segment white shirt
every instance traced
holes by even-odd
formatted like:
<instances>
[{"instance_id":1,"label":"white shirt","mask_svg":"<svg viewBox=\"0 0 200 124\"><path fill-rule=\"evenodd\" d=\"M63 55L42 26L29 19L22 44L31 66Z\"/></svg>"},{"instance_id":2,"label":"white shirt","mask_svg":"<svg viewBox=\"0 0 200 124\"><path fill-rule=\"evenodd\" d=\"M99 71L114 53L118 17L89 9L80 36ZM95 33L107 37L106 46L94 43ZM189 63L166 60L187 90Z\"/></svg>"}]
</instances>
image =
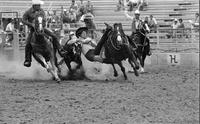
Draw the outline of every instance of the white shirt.
<instances>
[{"instance_id":1,"label":"white shirt","mask_svg":"<svg viewBox=\"0 0 200 124\"><path fill-rule=\"evenodd\" d=\"M81 41L82 45L82 52L85 56L89 50L94 49L95 49L95 48L97 44L95 41L88 37L89 38L84 39L80 37L79 40Z\"/></svg>"},{"instance_id":2,"label":"white shirt","mask_svg":"<svg viewBox=\"0 0 200 124\"><path fill-rule=\"evenodd\" d=\"M152 18L152 21L151 18L149 22L151 26L152 25L154 24L157 25L157 22L155 18Z\"/></svg>"},{"instance_id":3,"label":"white shirt","mask_svg":"<svg viewBox=\"0 0 200 124\"><path fill-rule=\"evenodd\" d=\"M6 26L6 31L14 31L14 24L10 23Z\"/></svg>"},{"instance_id":4,"label":"white shirt","mask_svg":"<svg viewBox=\"0 0 200 124\"><path fill-rule=\"evenodd\" d=\"M128 0L133 3L138 3L138 0Z\"/></svg>"},{"instance_id":5,"label":"white shirt","mask_svg":"<svg viewBox=\"0 0 200 124\"><path fill-rule=\"evenodd\" d=\"M74 34L71 39L72 40L70 40L66 43L69 44L69 45L77 42L77 38Z\"/></svg>"}]
</instances>

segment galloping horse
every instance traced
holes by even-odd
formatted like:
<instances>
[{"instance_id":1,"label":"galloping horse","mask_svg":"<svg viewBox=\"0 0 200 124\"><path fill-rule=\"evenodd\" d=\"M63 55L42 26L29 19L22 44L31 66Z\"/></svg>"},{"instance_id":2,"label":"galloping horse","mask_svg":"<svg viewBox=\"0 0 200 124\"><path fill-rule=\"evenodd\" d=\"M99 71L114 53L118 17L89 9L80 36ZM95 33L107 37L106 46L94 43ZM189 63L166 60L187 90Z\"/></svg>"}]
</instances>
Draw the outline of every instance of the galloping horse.
<instances>
[{"instance_id":1,"label":"galloping horse","mask_svg":"<svg viewBox=\"0 0 200 124\"><path fill-rule=\"evenodd\" d=\"M146 30L145 24L143 22L142 27L143 28L139 29L139 31L131 38L134 43L136 44L137 48L135 54L137 59L139 60L140 64L140 72L142 72L143 74L144 70L144 65L145 59L148 53L149 49L147 40L149 40L146 35L147 31Z\"/></svg>"},{"instance_id":2,"label":"galloping horse","mask_svg":"<svg viewBox=\"0 0 200 124\"><path fill-rule=\"evenodd\" d=\"M124 32L123 33L122 24L120 23L116 23L112 26L114 26L114 29L113 30L109 32L109 36L107 41L106 42L104 46L105 48L105 57L111 61L106 64L112 64L114 71L114 76L118 76L118 74L114 65L114 64L118 64L120 67L122 72L123 72L125 80L127 79L127 75L126 74L124 66L123 68L122 60L126 60L128 57L128 61L132 67L134 71L136 76L139 76L137 69L139 69L139 64L136 60L136 58L132 51L132 49L128 41L128 39ZM106 23L105 24L106 26L110 26Z\"/></svg>"},{"instance_id":3,"label":"galloping horse","mask_svg":"<svg viewBox=\"0 0 200 124\"><path fill-rule=\"evenodd\" d=\"M35 24L34 31L32 35L31 43L32 49L32 54L36 61L40 63L43 67L47 69L47 71L51 73L54 79L59 83L60 81L60 79L58 75L58 68L56 66L56 60L57 60L55 52L55 47L54 49L53 45L50 40L52 40L44 33L45 23L44 17L40 14L39 14L35 17L34 24ZM50 64L49 62L50 60Z\"/></svg>"},{"instance_id":4,"label":"galloping horse","mask_svg":"<svg viewBox=\"0 0 200 124\"><path fill-rule=\"evenodd\" d=\"M78 64L75 69L75 70L80 69L81 65L82 67L81 52L82 47L81 44L79 42L71 43L73 44L68 44L68 41L64 46L63 48L68 52L64 55L64 58L57 64L60 65L61 65L64 61L67 66L70 72L74 71L71 69L71 67L70 63L72 62L76 62Z\"/></svg>"}]
</instances>

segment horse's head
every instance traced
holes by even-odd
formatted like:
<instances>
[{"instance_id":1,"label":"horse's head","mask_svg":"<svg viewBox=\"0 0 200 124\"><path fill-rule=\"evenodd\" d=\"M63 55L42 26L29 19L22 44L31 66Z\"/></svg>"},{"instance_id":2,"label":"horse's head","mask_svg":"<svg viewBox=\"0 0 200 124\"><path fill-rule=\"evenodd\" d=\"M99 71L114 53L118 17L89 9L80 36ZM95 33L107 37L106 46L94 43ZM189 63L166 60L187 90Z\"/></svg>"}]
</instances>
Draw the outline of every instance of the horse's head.
<instances>
[{"instance_id":1,"label":"horse's head","mask_svg":"<svg viewBox=\"0 0 200 124\"><path fill-rule=\"evenodd\" d=\"M145 35L147 32L147 27L146 27L144 22L141 22L141 25L139 30L141 34Z\"/></svg>"},{"instance_id":2,"label":"horse's head","mask_svg":"<svg viewBox=\"0 0 200 124\"><path fill-rule=\"evenodd\" d=\"M123 37L125 36L124 32L122 28L122 24L120 23L116 23L113 25L114 29L114 35L116 35L116 39L117 43L122 44L123 44Z\"/></svg>"},{"instance_id":3,"label":"horse's head","mask_svg":"<svg viewBox=\"0 0 200 124\"><path fill-rule=\"evenodd\" d=\"M127 43L126 35L125 34L123 30L122 25L121 23L115 23L113 24L114 30L113 28L113 32L112 36L113 34L112 38L116 41L117 46L124 45L122 44Z\"/></svg>"},{"instance_id":4,"label":"horse's head","mask_svg":"<svg viewBox=\"0 0 200 124\"><path fill-rule=\"evenodd\" d=\"M46 26L46 21L43 15L39 14L35 17L35 18L34 22L35 26L34 28L36 33L38 34L42 34L44 32L45 24Z\"/></svg>"},{"instance_id":5,"label":"horse's head","mask_svg":"<svg viewBox=\"0 0 200 124\"><path fill-rule=\"evenodd\" d=\"M120 48L121 50L121 46L125 46L123 45L128 43L127 37L124 32L122 26L122 24L120 23L114 23L113 26L114 27L112 31L109 32L109 35L108 42L110 41L111 44L114 48L119 50ZM108 28L109 25L105 23L105 24Z\"/></svg>"},{"instance_id":6,"label":"horse's head","mask_svg":"<svg viewBox=\"0 0 200 124\"><path fill-rule=\"evenodd\" d=\"M77 42L73 44L73 52L75 56L81 56L82 47L81 43Z\"/></svg>"}]
</instances>

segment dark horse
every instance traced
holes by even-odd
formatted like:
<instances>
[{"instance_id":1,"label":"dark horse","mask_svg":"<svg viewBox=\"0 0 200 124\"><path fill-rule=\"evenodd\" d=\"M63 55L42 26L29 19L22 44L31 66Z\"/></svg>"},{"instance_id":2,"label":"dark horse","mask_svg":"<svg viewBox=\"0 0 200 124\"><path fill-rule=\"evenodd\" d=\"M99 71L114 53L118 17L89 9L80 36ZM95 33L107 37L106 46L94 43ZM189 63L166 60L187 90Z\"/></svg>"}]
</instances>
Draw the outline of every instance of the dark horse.
<instances>
[{"instance_id":1,"label":"dark horse","mask_svg":"<svg viewBox=\"0 0 200 124\"><path fill-rule=\"evenodd\" d=\"M76 62L78 64L75 69L75 70L80 69L82 65L81 54L82 47L80 43L79 42L71 43L73 44L68 44L68 41L63 47L67 52L63 57L63 59L57 64L61 65L64 61L67 66L70 72L74 72L73 71L71 67L71 63L70 65L71 62Z\"/></svg>"},{"instance_id":2,"label":"dark horse","mask_svg":"<svg viewBox=\"0 0 200 124\"><path fill-rule=\"evenodd\" d=\"M145 59L150 49L148 48L151 48L147 45L150 45L147 43L149 43L148 39L149 40L147 36L146 37L147 31L145 25L145 23L143 23L142 26L141 30L140 28L139 31L135 34L133 35L135 36L131 36L132 41L136 44L137 48L135 54L140 63L140 72L142 72L143 74L144 70L144 65Z\"/></svg>"},{"instance_id":3,"label":"dark horse","mask_svg":"<svg viewBox=\"0 0 200 124\"><path fill-rule=\"evenodd\" d=\"M43 67L47 69L48 72L50 72L54 79L59 83L60 81L60 79L58 75L58 69L56 65L56 60L57 60L55 52L55 48L54 48L50 38L44 32L45 24L45 20L43 16L39 14L35 17L34 23L35 27L34 26L34 31L32 35L31 43L32 49L32 54L36 61L40 63Z\"/></svg>"},{"instance_id":4,"label":"dark horse","mask_svg":"<svg viewBox=\"0 0 200 124\"><path fill-rule=\"evenodd\" d=\"M122 28L122 24L120 23L116 23L112 26L114 26L114 29L113 30L109 32L109 36L107 41L106 41L104 46L105 48L105 57L110 60L111 60L108 64L112 64L114 71L114 76L118 76L118 74L114 65L114 64L118 64L120 67L124 75L125 80L127 79L127 75L126 74L124 66L123 68L122 60L126 60L128 57L128 61L132 67L134 71L136 76L139 76L137 69L139 69L139 64L136 60L136 58L132 51L132 48L129 43L128 38L125 34ZM110 26L109 25L105 23L106 26Z\"/></svg>"}]
</instances>

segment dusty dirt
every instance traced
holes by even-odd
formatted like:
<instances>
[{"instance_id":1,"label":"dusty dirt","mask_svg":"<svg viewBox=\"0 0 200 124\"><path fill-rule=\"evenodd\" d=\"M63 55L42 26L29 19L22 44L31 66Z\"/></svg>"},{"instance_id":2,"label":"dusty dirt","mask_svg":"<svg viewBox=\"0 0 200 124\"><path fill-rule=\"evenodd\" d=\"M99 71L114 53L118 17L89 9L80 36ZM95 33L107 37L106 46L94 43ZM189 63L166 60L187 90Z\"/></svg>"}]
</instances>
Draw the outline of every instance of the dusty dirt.
<instances>
[{"instance_id":1,"label":"dusty dirt","mask_svg":"<svg viewBox=\"0 0 200 124\"><path fill-rule=\"evenodd\" d=\"M93 71L85 71L92 80L62 81L60 85L51 80L49 75L38 71L34 71L35 74L28 77L27 73L32 69L26 69L26 74L14 76L12 72L0 70L0 124L173 124L199 124L199 69L194 67L174 66L153 66L147 65L146 68L147 72L137 77L132 73L128 73L129 80L125 82L121 73L119 70L119 77L115 78L113 76L113 71L108 70L104 76ZM19 70L19 75L22 71L15 67L16 70ZM108 78L108 82L104 80Z\"/></svg>"}]
</instances>

